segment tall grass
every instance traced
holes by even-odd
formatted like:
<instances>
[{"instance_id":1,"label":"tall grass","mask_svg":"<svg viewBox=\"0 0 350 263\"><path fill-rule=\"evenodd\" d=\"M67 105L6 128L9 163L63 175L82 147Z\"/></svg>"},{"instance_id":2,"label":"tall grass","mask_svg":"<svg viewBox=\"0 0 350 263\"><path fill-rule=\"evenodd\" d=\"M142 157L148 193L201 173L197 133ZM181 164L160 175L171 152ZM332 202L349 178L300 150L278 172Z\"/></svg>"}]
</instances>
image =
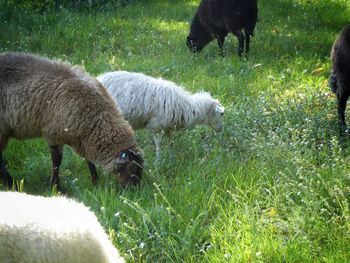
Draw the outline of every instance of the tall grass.
<instances>
[{"instance_id":1,"label":"tall grass","mask_svg":"<svg viewBox=\"0 0 350 263\"><path fill-rule=\"evenodd\" d=\"M224 47L225 57L221 57L214 40L199 55L192 55L185 45L189 24L199 1L135 1L125 7L75 10L47 10L43 15L27 9L0 8L0 51L26 51L65 60L82 65L93 75L112 70L137 71L171 80L186 87L189 91L208 90L226 106L224 133L216 134L205 126L175 134L172 148L164 142L161 164L154 166L155 155L153 143L147 131L138 131L137 136L147 160L144 178L140 186L130 190L121 189L114 179L105 174L96 188L92 185L84 161L66 146L61 174L63 188L66 194L83 202L92 208L118 248L130 262L343 262L350 261L350 161L349 137L338 135L335 98L326 85L330 67L329 54L333 41L350 16L350 4L344 0L273 0L259 1L259 18L248 61L239 59L235 53L237 42L233 36L228 37ZM19 180L24 177L24 191L44 195L51 195L49 188L50 156L45 143L39 139L22 142L12 140L4 153L10 173Z\"/></svg>"}]
</instances>

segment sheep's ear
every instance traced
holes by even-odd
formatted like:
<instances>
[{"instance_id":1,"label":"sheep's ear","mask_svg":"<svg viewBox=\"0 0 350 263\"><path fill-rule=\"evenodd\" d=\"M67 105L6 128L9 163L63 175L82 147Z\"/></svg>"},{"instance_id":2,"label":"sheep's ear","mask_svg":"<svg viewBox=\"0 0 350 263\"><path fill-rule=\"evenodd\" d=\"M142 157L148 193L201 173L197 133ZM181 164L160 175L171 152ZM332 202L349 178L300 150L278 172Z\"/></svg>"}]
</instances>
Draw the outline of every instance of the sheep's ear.
<instances>
[{"instance_id":1,"label":"sheep's ear","mask_svg":"<svg viewBox=\"0 0 350 263\"><path fill-rule=\"evenodd\" d=\"M125 164L126 162L130 161L129 155L128 152L124 151L121 151L118 155L117 160L116 158L116 163L119 165Z\"/></svg>"},{"instance_id":2,"label":"sheep's ear","mask_svg":"<svg viewBox=\"0 0 350 263\"><path fill-rule=\"evenodd\" d=\"M215 109L216 114L217 113L219 113L223 114L225 110L224 107L217 105Z\"/></svg>"}]
</instances>

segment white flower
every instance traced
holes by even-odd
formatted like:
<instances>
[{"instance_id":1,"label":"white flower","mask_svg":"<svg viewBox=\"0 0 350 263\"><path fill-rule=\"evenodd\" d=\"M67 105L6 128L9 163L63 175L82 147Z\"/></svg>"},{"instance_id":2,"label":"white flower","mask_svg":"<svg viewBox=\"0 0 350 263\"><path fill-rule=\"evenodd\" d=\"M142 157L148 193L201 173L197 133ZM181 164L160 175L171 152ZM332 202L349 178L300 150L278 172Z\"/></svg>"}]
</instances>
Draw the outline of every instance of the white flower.
<instances>
[{"instance_id":1,"label":"white flower","mask_svg":"<svg viewBox=\"0 0 350 263\"><path fill-rule=\"evenodd\" d=\"M231 254L229 253L225 253L224 256L225 260L226 259L230 258Z\"/></svg>"}]
</instances>

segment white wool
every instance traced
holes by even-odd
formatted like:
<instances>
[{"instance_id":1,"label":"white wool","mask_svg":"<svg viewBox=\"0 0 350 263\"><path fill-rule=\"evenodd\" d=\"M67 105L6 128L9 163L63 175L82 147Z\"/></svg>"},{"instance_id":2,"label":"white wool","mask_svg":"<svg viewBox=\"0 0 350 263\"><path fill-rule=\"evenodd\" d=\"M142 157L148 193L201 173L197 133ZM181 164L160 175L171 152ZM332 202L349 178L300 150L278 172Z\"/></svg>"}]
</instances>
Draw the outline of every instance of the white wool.
<instances>
[{"instance_id":1,"label":"white wool","mask_svg":"<svg viewBox=\"0 0 350 263\"><path fill-rule=\"evenodd\" d=\"M207 124L216 131L221 131L223 126L222 121L222 115L224 111L224 107L220 104L218 100L212 98L209 93L203 91L193 94L190 93L174 83L166 80L154 78L143 74L123 71L104 73L97 78L107 89L125 117L134 129L138 129L145 128L156 134L162 132L171 133L171 130L192 128L198 124ZM157 157L159 157L159 147L160 139L155 137L155 141L157 149Z\"/></svg>"},{"instance_id":2,"label":"white wool","mask_svg":"<svg viewBox=\"0 0 350 263\"><path fill-rule=\"evenodd\" d=\"M93 263L97 262L101 263L124 262L117 250L107 236L94 214L86 207L82 204L70 199L63 197L45 197L29 195L23 193L13 192L0 192L0 263L21 262L32 263L36 262L49 263Z\"/></svg>"},{"instance_id":3,"label":"white wool","mask_svg":"<svg viewBox=\"0 0 350 263\"><path fill-rule=\"evenodd\" d=\"M125 117L130 123L134 129L146 128L155 132L162 130L174 129L191 128L198 124L209 124L210 120L208 115L211 105L215 111L214 105L222 107L218 100L212 98L208 92L200 92L193 94L186 91L181 87L172 82L147 76L141 73L137 73L122 71L116 72L111 72L101 75L97 78L108 90L116 102ZM221 130L220 124L213 129Z\"/></svg>"}]
</instances>

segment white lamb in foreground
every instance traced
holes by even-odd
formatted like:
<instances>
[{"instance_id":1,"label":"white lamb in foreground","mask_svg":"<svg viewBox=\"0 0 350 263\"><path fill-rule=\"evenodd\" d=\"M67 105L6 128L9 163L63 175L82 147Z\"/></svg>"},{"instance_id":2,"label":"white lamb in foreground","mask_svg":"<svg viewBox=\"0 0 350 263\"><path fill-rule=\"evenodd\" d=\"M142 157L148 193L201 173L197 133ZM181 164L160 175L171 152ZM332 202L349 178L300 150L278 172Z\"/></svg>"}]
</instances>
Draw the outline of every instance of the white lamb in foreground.
<instances>
[{"instance_id":1,"label":"white lamb in foreground","mask_svg":"<svg viewBox=\"0 0 350 263\"><path fill-rule=\"evenodd\" d=\"M74 263L119 263L124 261L107 236L94 214L86 207L82 204L70 199L63 197L46 197L36 196L15 192L0 192L0 262L3 263Z\"/></svg>"},{"instance_id":2,"label":"white lamb in foreground","mask_svg":"<svg viewBox=\"0 0 350 263\"><path fill-rule=\"evenodd\" d=\"M204 124L208 125L217 132L221 131L223 127L223 123L222 116L224 112L224 108L218 100L212 98L208 92L200 92L192 94L176 84L166 80L154 78L143 74L123 71L104 73L97 78L107 89L126 119L134 129L140 129L145 128L152 133L156 147L156 156L158 161L160 158L160 145L163 131L170 137L173 130L193 128L196 124Z\"/></svg>"}]
</instances>

